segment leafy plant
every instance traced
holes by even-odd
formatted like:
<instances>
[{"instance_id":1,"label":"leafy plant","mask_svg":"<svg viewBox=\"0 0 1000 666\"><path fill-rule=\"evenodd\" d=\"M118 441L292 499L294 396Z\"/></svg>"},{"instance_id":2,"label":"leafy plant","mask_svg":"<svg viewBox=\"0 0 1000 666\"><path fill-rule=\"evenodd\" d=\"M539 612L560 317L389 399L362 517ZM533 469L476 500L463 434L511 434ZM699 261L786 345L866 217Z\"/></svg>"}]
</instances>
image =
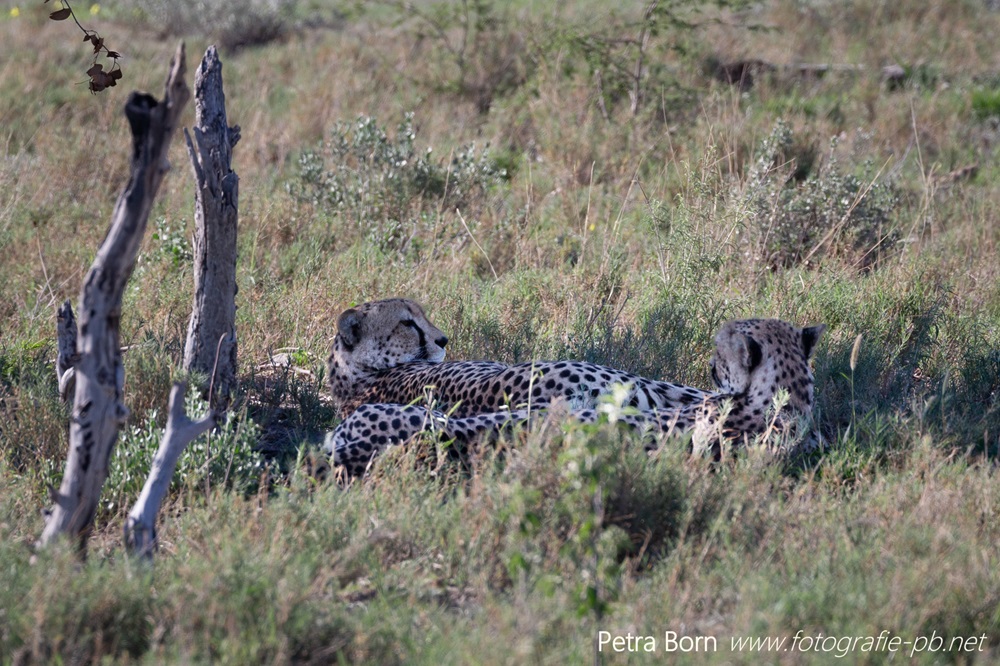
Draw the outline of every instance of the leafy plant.
<instances>
[{"instance_id":1,"label":"leafy plant","mask_svg":"<svg viewBox=\"0 0 1000 666\"><path fill-rule=\"evenodd\" d=\"M873 163L865 162L860 176L846 171L840 166L835 153L838 140L832 139L828 161L801 183L787 177L785 153L794 143L793 132L780 120L760 147L758 157L749 174L749 191L755 199L757 209L756 222L760 236L760 251L764 262L773 267L807 264L823 256L844 256L857 265L868 267L874 263L881 252L893 246L899 235L893 224L893 215L899 203L899 193L893 184L879 180L880 173L873 174Z\"/></svg>"},{"instance_id":2,"label":"leafy plant","mask_svg":"<svg viewBox=\"0 0 1000 666\"><path fill-rule=\"evenodd\" d=\"M705 3L697 3L690 0L651 0L639 18L632 15L611 15L607 20L582 24L566 33L569 48L586 63L596 87L598 105L605 119L610 119L613 107L624 99L628 99L630 116L636 117L649 99L654 99L661 105L665 100L680 101L689 96L671 70L663 64L668 51L684 52L691 33L701 26L694 18L705 9ZM737 8L745 4L740 0L717 0L712 4L721 8Z\"/></svg>"},{"instance_id":3,"label":"leafy plant","mask_svg":"<svg viewBox=\"0 0 1000 666\"><path fill-rule=\"evenodd\" d=\"M422 8L411 2L397 2L397 7L406 15L414 16L418 21L416 29L418 42L428 40L437 46L427 55L444 71L429 81L434 88L472 100L480 114L488 113L494 100L517 89L527 80L534 65L534 59L528 51L523 34L523 26L513 18L509 12L499 12L493 0L464 0L460 2L436 2Z\"/></svg>"},{"instance_id":4,"label":"leafy plant","mask_svg":"<svg viewBox=\"0 0 1000 666\"><path fill-rule=\"evenodd\" d=\"M229 412L217 430L190 443L180 456L171 486L173 492L185 487L209 489L220 486L240 492L253 492L266 465L255 449L259 436L258 426L244 413ZM137 498L148 475L152 460L159 446L163 433L156 410L151 410L145 424L123 430L109 465L109 474L102 497L103 508L111 512L123 510ZM196 389L192 388L184 400L187 414L203 414L208 410L207 402L200 398Z\"/></svg>"},{"instance_id":5,"label":"leafy plant","mask_svg":"<svg viewBox=\"0 0 1000 666\"><path fill-rule=\"evenodd\" d=\"M303 151L298 160L298 180L288 186L289 192L301 203L309 203L336 216L365 231L368 239L383 249L403 250L422 224L435 213L482 205L485 193L506 178L507 172L494 163L486 150L478 151L473 143L456 150L448 163L433 160L429 146L425 151L418 151L412 113L408 113L392 137L374 118L361 116L352 124L340 122L331 130L329 140L318 149Z\"/></svg>"},{"instance_id":6,"label":"leafy plant","mask_svg":"<svg viewBox=\"0 0 1000 666\"><path fill-rule=\"evenodd\" d=\"M295 0L250 0L234 3L223 0L156 0L151 3L136 3L137 8L148 13L158 27L172 34L181 35L199 34L213 38L224 51L232 52L244 48L262 45L283 38L291 28L290 18L295 5Z\"/></svg>"},{"instance_id":7,"label":"leafy plant","mask_svg":"<svg viewBox=\"0 0 1000 666\"><path fill-rule=\"evenodd\" d=\"M190 241L185 232L185 220L180 220L176 227L165 217L159 217L155 223L155 229L151 237L158 244L160 254L169 259L174 267L189 263L194 259Z\"/></svg>"}]
</instances>

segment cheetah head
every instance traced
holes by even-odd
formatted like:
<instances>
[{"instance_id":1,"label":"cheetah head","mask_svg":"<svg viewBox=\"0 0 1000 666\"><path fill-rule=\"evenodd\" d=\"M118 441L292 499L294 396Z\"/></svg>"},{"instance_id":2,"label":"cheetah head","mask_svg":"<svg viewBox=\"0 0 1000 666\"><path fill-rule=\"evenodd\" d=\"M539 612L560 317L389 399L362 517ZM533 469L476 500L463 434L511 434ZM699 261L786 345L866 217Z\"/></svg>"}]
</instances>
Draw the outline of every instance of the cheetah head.
<instances>
[{"instance_id":1,"label":"cheetah head","mask_svg":"<svg viewBox=\"0 0 1000 666\"><path fill-rule=\"evenodd\" d=\"M437 363L443 361L448 340L444 333L431 324L420 306L411 300L398 298L370 302L345 310L338 318L337 331L329 361L331 378L337 374L355 375L373 373L404 363L423 360Z\"/></svg>"},{"instance_id":2,"label":"cheetah head","mask_svg":"<svg viewBox=\"0 0 1000 666\"><path fill-rule=\"evenodd\" d=\"M720 391L737 395L745 395L752 391L762 397L772 396L778 388L785 388L790 392L792 406L807 411L812 405L814 379L808 362L815 346L826 327L821 325L801 329L782 321L773 319L751 319L727 322L716 336L716 350L711 360L712 380Z\"/></svg>"}]
</instances>

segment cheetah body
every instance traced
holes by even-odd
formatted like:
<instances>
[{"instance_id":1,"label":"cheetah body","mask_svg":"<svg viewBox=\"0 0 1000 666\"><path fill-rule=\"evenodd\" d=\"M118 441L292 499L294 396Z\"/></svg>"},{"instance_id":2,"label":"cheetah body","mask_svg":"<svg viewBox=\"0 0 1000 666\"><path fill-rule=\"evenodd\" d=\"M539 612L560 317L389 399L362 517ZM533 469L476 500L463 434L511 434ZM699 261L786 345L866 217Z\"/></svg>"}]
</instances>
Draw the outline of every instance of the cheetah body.
<instances>
[{"instance_id":1,"label":"cheetah body","mask_svg":"<svg viewBox=\"0 0 1000 666\"><path fill-rule=\"evenodd\" d=\"M564 399L577 408L595 407L598 397L617 384L631 388L626 403L641 410L667 410L700 403L708 393L694 388L646 378L596 364L574 361L542 361L510 365L488 361L443 362L446 337L428 321L418 305L404 298L369 303L345 311L338 321L338 330L327 364L333 398L345 418L362 405L372 403L408 404L431 396L434 405L458 417L498 411L505 407L546 407L554 398Z\"/></svg>"},{"instance_id":2,"label":"cheetah body","mask_svg":"<svg viewBox=\"0 0 1000 666\"><path fill-rule=\"evenodd\" d=\"M696 450L718 452L723 440L738 442L771 430L785 432L801 419L811 419L814 396L814 380L809 364L811 353L825 326L800 329L779 320L752 319L728 322L715 338L716 350L711 360L712 378L718 390L681 406L663 409L644 407L616 416L626 426L653 432L674 433L694 431L693 443ZM329 435L324 449L333 455L335 465L343 465L349 477L364 474L374 456L389 446L403 444L419 433L433 432L442 439L464 446L485 437L492 437L511 424L528 422L533 413L529 409L496 410L469 416L449 416L442 412L418 405L362 404ZM571 418L591 424L600 418L600 409L578 407L571 410ZM787 392L787 403L780 413L773 413L774 399L780 392ZM815 446L815 438L806 437L795 452L802 453ZM646 439L648 449L656 443L655 438Z\"/></svg>"}]
</instances>

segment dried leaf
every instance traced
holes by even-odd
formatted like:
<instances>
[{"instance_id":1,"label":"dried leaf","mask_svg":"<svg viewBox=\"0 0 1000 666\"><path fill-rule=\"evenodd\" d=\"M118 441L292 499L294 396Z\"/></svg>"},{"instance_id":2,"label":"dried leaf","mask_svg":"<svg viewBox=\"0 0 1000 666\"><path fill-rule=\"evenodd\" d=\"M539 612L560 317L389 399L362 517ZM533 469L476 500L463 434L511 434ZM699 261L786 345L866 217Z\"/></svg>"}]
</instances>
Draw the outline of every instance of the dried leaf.
<instances>
[{"instance_id":1,"label":"dried leaf","mask_svg":"<svg viewBox=\"0 0 1000 666\"><path fill-rule=\"evenodd\" d=\"M122 75L120 70L116 70L108 72L101 71L101 65L96 65L87 72L91 77L89 84L90 90L94 93L102 91L107 88L116 86L117 81Z\"/></svg>"},{"instance_id":2,"label":"dried leaf","mask_svg":"<svg viewBox=\"0 0 1000 666\"><path fill-rule=\"evenodd\" d=\"M90 90L94 93L102 91L109 86L108 82L109 80L106 74L102 72L92 76L89 85Z\"/></svg>"},{"instance_id":3,"label":"dried leaf","mask_svg":"<svg viewBox=\"0 0 1000 666\"><path fill-rule=\"evenodd\" d=\"M83 43L92 43L95 62L87 71L89 78L89 88L93 94L115 86L117 82L123 75L118 64L118 59L123 56L118 52L111 50L106 46L104 38L94 31L79 26L84 33ZM64 0L65 7L50 13L51 20L64 20L71 17L75 18L72 10ZM106 52L108 58L113 59L112 70L105 71L103 65L97 64L96 60L101 51ZM46 4L48 0L43 0Z\"/></svg>"}]
</instances>

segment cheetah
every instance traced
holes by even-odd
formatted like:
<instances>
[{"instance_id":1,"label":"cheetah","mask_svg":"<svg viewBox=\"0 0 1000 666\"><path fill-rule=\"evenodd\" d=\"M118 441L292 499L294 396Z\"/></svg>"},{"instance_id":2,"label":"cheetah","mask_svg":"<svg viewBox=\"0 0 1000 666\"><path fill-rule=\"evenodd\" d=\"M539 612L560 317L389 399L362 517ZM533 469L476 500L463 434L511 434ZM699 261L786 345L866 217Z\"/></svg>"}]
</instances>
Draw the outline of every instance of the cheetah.
<instances>
[{"instance_id":1,"label":"cheetah","mask_svg":"<svg viewBox=\"0 0 1000 666\"><path fill-rule=\"evenodd\" d=\"M537 361L511 365L488 361L444 361L447 337L429 322L421 307L412 301L400 298L371 302L344 311L337 320L337 331L327 363L331 392L342 418L346 418L363 404L374 403L408 404L424 398L429 386L433 388L433 402L456 417L495 412L505 407L544 407L555 398L565 399L578 408L595 407L599 396L616 384L632 387L626 404L641 410L666 410L700 403L708 393L695 388L649 379L600 365L575 361Z\"/></svg>"},{"instance_id":2,"label":"cheetah","mask_svg":"<svg viewBox=\"0 0 1000 666\"><path fill-rule=\"evenodd\" d=\"M693 447L696 452L710 452L718 458L723 440L739 443L774 428L785 430L797 419L811 420L814 398L814 378L808 362L826 326L822 325L801 328L776 319L733 320L724 325L715 338L716 348L710 362L712 380L717 390L698 402L671 409L642 409L618 415L618 420L629 427L670 434L693 431ZM442 439L463 447L483 438L494 437L507 426L529 423L533 413L526 409L504 410L458 418L418 405L384 404L363 404L327 436L324 449L350 478L364 474L373 457L389 446L404 444L420 432L435 432ZM569 412L573 419L592 424L600 418L601 408L578 408ZM769 414L780 391L788 394L785 405L779 414ZM817 445L814 438L806 437L794 453L806 453ZM656 438L646 438L647 452L655 448Z\"/></svg>"}]
</instances>

